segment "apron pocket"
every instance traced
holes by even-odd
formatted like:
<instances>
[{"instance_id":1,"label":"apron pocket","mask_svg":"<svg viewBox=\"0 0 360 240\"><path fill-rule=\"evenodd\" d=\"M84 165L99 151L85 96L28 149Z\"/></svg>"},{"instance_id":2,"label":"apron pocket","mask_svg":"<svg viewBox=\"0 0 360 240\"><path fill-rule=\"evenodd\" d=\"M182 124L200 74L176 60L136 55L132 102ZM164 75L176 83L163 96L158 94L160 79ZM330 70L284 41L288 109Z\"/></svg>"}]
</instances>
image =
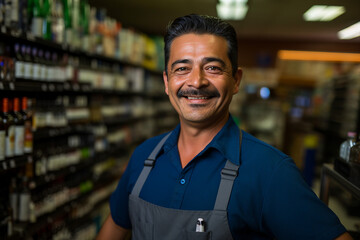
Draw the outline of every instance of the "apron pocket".
<instances>
[{"instance_id":1,"label":"apron pocket","mask_svg":"<svg viewBox=\"0 0 360 240\"><path fill-rule=\"evenodd\" d=\"M153 223L147 222L136 222L134 227L132 231L132 240L153 240Z\"/></svg>"},{"instance_id":2,"label":"apron pocket","mask_svg":"<svg viewBox=\"0 0 360 240\"><path fill-rule=\"evenodd\" d=\"M211 231L207 232L200 232L188 231L183 232L185 233L185 239L188 240L209 240L213 239L211 237Z\"/></svg>"}]
</instances>

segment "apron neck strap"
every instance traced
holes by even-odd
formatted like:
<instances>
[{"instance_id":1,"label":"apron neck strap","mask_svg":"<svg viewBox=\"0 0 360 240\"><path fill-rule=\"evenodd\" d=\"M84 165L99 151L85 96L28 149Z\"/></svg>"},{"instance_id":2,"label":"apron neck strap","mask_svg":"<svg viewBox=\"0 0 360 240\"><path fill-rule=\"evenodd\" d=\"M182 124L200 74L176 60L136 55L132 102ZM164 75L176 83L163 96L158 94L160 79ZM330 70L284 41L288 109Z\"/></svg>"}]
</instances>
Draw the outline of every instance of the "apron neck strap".
<instances>
[{"instance_id":1,"label":"apron neck strap","mask_svg":"<svg viewBox=\"0 0 360 240\"><path fill-rule=\"evenodd\" d=\"M161 149L165 142L171 134L173 132L171 132L161 139L161 140L156 146L148 157L148 159L146 159L144 163L144 167L138 178L132 191L132 194L136 196L139 196L141 190L150 172L154 166L156 161L156 158Z\"/></svg>"},{"instance_id":2,"label":"apron neck strap","mask_svg":"<svg viewBox=\"0 0 360 240\"><path fill-rule=\"evenodd\" d=\"M225 165L221 172L221 179L214 207L214 210L226 211L232 190L233 184L238 174L239 165L237 165L233 163L229 160L227 160ZM242 132L240 129L239 140L239 151L240 161L241 159L241 150L242 136Z\"/></svg>"}]
</instances>

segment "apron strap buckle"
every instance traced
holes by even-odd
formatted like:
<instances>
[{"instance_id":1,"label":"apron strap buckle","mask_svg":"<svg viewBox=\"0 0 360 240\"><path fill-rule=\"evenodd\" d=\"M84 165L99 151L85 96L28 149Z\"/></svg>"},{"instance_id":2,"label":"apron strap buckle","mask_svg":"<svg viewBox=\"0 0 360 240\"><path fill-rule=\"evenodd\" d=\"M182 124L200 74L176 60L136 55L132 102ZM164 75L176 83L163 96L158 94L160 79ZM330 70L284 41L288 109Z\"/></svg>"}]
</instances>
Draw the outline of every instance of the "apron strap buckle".
<instances>
[{"instance_id":1,"label":"apron strap buckle","mask_svg":"<svg viewBox=\"0 0 360 240\"><path fill-rule=\"evenodd\" d=\"M146 159L144 162L144 166L149 167L153 167L155 164L155 160L153 159Z\"/></svg>"},{"instance_id":2,"label":"apron strap buckle","mask_svg":"<svg viewBox=\"0 0 360 240\"><path fill-rule=\"evenodd\" d=\"M238 176L238 172L237 168L235 171L235 169L223 168L221 172L222 178L229 180L233 180Z\"/></svg>"}]
</instances>

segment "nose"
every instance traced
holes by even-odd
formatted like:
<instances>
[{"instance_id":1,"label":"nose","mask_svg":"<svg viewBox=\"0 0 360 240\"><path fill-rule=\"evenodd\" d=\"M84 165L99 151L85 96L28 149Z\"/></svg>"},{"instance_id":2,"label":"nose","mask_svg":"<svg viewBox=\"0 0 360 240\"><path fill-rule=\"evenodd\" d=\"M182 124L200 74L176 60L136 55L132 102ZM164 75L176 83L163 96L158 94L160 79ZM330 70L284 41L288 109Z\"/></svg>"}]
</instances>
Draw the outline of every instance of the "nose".
<instances>
[{"instance_id":1,"label":"nose","mask_svg":"<svg viewBox=\"0 0 360 240\"><path fill-rule=\"evenodd\" d=\"M201 67L194 67L192 71L186 83L187 83L188 86L196 88L201 88L210 84L204 72Z\"/></svg>"}]
</instances>

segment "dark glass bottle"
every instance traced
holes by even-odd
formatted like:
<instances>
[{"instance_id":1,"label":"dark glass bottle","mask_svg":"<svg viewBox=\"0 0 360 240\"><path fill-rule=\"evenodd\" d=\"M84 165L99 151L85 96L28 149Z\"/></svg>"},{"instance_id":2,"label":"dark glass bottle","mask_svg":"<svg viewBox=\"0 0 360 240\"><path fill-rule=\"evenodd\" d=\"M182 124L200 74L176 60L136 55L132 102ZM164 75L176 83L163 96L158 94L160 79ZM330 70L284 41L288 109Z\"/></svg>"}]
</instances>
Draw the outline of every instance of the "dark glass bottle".
<instances>
[{"instance_id":1,"label":"dark glass bottle","mask_svg":"<svg viewBox=\"0 0 360 240\"><path fill-rule=\"evenodd\" d=\"M11 179L9 190L9 198L10 206L12 209L12 219L15 221L19 220L18 219L19 200L18 184L17 179L17 177L16 179L15 177Z\"/></svg>"},{"instance_id":2,"label":"dark glass bottle","mask_svg":"<svg viewBox=\"0 0 360 240\"><path fill-rule=\"evenodd\" d=\"M13 107L13 111L11 113L14 119L15 128L14 143L14 155L16 156L20 156L24 154L24 121L23 116L20 112L20 102L19 98L14 98L13 104L14 103Z\"/></svg>"},{"instance_id":3,"label":"dark glass bottle","mask_svg":"<svg viewBox=\"0 0 360 240\"><path fill-rule=\"evenodd\" d=\"M19 193L19 219L17 219L21 222L28 222L30 219L30 207L31 197L30 192L28 186L28 179L25 177L23 177L22 182L22 186Z\"/></svg>"},{"instance_id":4,"label":"dark glass bottle","mask_svg":"<svg viewBox=\"0 0 360 240\"><path fill-rule=\"evenodd\" d=\"M13 157L14 155L14 149L15 131L15 127L14 120L11 114L9 114L9 99L7 98L3 98L2 105L2 117L5 128L5 159L9 159Z\"/></svg>"},{"instance_id":5,"label":"dark glass bottle","mask_svg":"<svg viewBox=\"0 0 360 240\"><path fill-rule=\"evenodd\" d=\"M4 125L2 114L0 114L0 161L6 160L5 159L5 130L6 130L5 127L5 123Z\"/></svg>"},{"instance_id":6,"label":"dark glass bottle","mask_svg":"<svg viewBox=\"0 0 360 240\"><path fill-rule=\"evenodd\" d=\"M21 113L23 117L24 121L24 153L31 153L33 150L33 127L32 129L33 123L32 124L33 117L32 110L28 108L30 102L31 102L27 97L23 97L22 100L22 104Z\"/></svg>"},{"instance_id":7,"label":"dark glass bottle","mask_svg":"<svg viewBox=\"0 0 360 240\"><path fill-rule=\"evenodd\" d=\"M24 78L24 70L25 72L24 65L24 56L22 55L21 46L19 43L15 43L14 46L15 65L15 78Z\"/></svg>"}]
</instances>

